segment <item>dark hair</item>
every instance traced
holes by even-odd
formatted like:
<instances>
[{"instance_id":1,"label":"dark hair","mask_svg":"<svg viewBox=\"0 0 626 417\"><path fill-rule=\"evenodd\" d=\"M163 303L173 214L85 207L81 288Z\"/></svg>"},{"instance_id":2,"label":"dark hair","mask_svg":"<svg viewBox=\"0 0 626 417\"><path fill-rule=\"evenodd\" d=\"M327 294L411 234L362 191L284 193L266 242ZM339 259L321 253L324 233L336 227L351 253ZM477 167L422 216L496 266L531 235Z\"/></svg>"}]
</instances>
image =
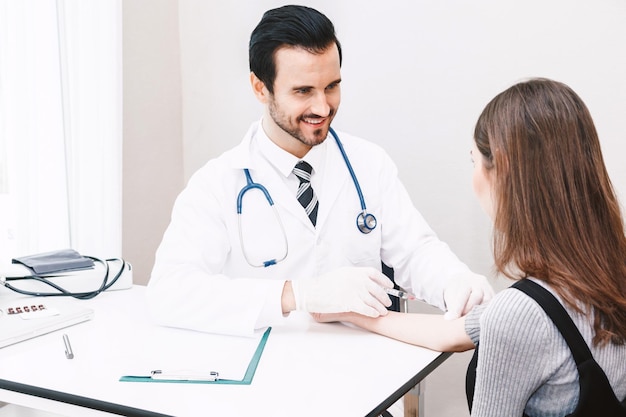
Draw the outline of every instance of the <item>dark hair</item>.
<instances>
[{"instance_id":1,"label":"dark hair","mask_svg":"<svg viewBox=\"0 0 626 417\"><path fill-rule=\"evenodd\" d=\"M565 84L546 79L533 79L515 85L496 96L485 108L479 118L474 133L475 142L482 156L485 173L491 176L494 193L494 256L496 269L514 280L529 275L549 283L570 306L579 311L582 305L593 314L594 344L626 343L626 240L620 206L606 170L597 133L591 115L581 98Z\"/></svg>"},{"instance_id":2,"label":"dark hair","mask_svg":"<svg viewBox=\"0 0 626 417\"><path fill-rule=\"evenodd\" d=\"M274 56L277 49L285 45L303 48L311 53L320 53L326 51L333 43L337 45L341 65L342 53L340 43L336 36L333 24L326 16L314 9L304 6L288 5L265 12L261 20L251 34L249 45L249 61L250 69L265 85L269 92L273 94L273 86L276 75L276 69Z\"/></svg>"}]
</instances>

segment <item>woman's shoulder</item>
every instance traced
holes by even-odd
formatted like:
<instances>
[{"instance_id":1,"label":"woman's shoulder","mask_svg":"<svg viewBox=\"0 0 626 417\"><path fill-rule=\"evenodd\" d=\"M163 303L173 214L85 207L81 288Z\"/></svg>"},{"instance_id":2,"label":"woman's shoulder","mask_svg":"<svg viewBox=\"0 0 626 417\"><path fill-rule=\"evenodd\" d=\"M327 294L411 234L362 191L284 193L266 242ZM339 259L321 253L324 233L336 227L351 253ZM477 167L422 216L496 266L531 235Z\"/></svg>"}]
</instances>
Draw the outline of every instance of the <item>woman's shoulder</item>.
<instances>
[{"instance_id":1,"label":"woman's shoulder","mask_svg":"<svg viewBox=\"0 0 626 417\"><path fill-rule=\"evenodd\" d=\"M521 291L514 288L507 288L502 290L487 304L477 307L466 318L466 330L474 342L478 341L485 332L498 335L503 337L528 340L530 338L545 337L552 324L550 319L536 301L531 298Z\"/></svg>"},{"instance_id":2,"label":"woman's shoulder","mask_svg":"<svg viewBox=\"0 0 626 417\"><path fill-rule=\"evenodd\" d=\"M537 322L542 321L546 323L551 322L549 318L539 304L533 299L521 291L511 287L499 292L486 307L481 317L481 323L488 324L508 323L509 324L519 322L527 322L530 320Z\"/></svg>"}]
</instances>

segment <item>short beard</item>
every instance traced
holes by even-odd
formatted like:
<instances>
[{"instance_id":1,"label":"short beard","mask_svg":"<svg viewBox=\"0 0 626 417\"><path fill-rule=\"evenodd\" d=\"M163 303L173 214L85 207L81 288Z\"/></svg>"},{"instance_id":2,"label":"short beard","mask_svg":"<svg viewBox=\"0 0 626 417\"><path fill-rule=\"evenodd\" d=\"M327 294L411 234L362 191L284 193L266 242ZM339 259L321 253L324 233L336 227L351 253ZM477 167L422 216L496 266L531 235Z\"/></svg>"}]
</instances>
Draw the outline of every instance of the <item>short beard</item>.
<instances>
[{"instance_id":1,"label":"short beard","mask_svg":"<svg viewBox=\"0 0 626 417\"><path fill-rule=\"evenodd\" d=\"M286 118L278 111L274 101L271 101L269 105L269 113L275 124L292 137L304 144L312 147L321 144L326 138L328 134L328 130L321 128L314 130L314 139L310 140L305 137L302 132L297 126L292 128L285 122ZM331 109L328 117L331 121L335 113L335 109ZM302 116L297 119L301 120L305 118L312 118L319 117L315 115L313 116Z\"/></svg>"}]
</instances>

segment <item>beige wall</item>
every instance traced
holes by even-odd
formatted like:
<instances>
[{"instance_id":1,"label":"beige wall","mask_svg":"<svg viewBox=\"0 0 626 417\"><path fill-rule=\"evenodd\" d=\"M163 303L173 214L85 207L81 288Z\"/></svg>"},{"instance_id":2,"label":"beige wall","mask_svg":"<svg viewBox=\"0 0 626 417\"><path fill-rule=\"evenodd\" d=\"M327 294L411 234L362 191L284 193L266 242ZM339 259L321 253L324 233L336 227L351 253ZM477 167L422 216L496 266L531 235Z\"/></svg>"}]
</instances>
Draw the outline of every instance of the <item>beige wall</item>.
<instances>
[{"instance_id":1,"label":"beige wall","mask_svg":"<svg viewBox=\"0 0 626 417\"><path fill-rule=\"evenodd\" d=\"M134 283L147 284L154 259L154 254L168 223L174 199L183 187L181 92L180 58L178 12L178 0L124 0L123 5L123 75L124 79L123 104L123 221L122 254L134 267Z\"/></svg>"}]
</instances>

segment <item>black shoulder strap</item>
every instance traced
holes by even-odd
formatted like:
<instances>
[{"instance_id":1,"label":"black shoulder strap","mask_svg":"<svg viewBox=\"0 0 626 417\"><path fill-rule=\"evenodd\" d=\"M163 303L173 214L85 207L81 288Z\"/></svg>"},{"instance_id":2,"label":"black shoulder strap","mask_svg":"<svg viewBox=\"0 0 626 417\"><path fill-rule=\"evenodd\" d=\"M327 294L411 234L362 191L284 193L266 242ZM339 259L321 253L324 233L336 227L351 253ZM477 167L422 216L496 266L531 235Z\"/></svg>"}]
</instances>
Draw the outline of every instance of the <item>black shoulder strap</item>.
<instances>
[{"instance_id":1,"label":"black shoulder strap","mask_svg":"<svg viewBox=\"0 0 626 417\"><path fill-rule=\"evenodd\" d=\"M572 417L603 416L608 417L626 417L626 398L620 402L617 398L604 371L594 359L587 344L564 308L556 298L547 290L540 285L527 279L516 282L512 287L519 289L538 302L554 322L569 346L576 363L579 375L580 392L579 401L574 411L566 417Z\"/></svg>"},{"instance_id":2,"label":"black shoulder strap","mask_svg":"<svg viewBox=\"0 0 626 417\"><path fill-rule=\"evenodd\" d=\"M586 342L575 325L567 312L560 302L545 288L529 279L524 279L517 282L511 286L525 293L536 301L545 311L555 324L567 343L572 353L577 365L593 357Z\"/></svg>"}]
</instances>

